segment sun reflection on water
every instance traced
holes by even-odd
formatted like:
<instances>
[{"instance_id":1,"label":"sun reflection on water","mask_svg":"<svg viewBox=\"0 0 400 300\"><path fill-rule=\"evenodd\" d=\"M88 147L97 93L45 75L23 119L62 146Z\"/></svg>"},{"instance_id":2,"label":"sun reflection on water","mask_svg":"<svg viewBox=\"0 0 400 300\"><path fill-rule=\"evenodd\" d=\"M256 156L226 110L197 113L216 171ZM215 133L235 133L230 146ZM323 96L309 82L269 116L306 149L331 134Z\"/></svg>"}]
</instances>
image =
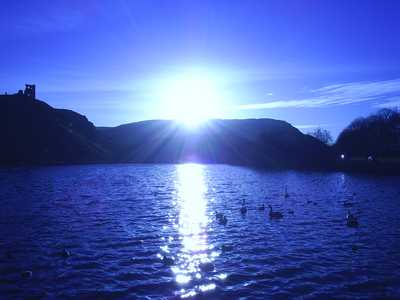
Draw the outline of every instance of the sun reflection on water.
<instances>
[{"instance_id":1,"label":"sun reflection on water","mask_svg":"<svg viewBox=\"0 0 400 300\"><path fill-rule=\"evenodd\" d=\"M180 293L182 297L195 295L198 292L204 292L210 290L215 289L215 284L211 281L214 270L213 261L218 254L208 242L207 237L207 226L210 221L207 215L207 187L204 177L204 166L196 164L177 165L178 178L177 183L179 217L178 225L178 229L181 242L181 247L177 255L176 264L171 268L175 275L176 282L184 286ZM190 283L191 288L185 286Z\"/></svg>"}]
</instances>

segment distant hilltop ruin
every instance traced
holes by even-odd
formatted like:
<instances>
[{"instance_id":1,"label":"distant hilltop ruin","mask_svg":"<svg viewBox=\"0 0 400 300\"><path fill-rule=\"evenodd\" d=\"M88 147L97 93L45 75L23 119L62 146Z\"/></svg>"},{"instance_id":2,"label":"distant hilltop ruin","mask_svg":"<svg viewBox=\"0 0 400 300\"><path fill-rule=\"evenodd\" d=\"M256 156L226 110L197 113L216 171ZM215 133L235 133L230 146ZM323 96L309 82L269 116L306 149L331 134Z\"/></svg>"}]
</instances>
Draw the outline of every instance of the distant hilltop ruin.
<instances>
[{"instance_id":1,"label":"distant hilltop ruin","mask_svg":"<svg viewBox=\"0 0 400 300\"><path fill-rule=\"evenodd\" d=\"M0 95L1 96L24 96L31 99L35 99L36 97L36 86L33 84L25 84L25 89L23 90L18 90L18 92L14 94L7 94L7 93Z\"/></svg>"}]
</instances>

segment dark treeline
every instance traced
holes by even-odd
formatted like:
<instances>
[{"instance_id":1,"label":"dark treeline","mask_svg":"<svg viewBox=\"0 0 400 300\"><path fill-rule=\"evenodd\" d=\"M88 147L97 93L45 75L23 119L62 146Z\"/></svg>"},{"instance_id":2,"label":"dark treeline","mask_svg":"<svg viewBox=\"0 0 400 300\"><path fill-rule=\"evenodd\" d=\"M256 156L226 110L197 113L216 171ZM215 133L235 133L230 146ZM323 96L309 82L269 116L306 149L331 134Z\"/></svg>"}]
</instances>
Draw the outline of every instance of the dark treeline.
<instances>
[{"instance_id":1,"label":"dark treeline","mask_svg":"<svg viewBox=\"0 0 400 300\"><path fill-rule=\"evenodd\" d=\"M210 120L197 130L190 130L173 121L155 120L132 123L114 127L96 127L83 116L73 111L53 108L42 101L30 99L22 95L2 95L0 99L0 163L4 165L78 163L114 163L124 162L147 163L167 163L188 162L225 163L277 169L283 168L304 169L367 169L382 169L378 164L391 165L390 171L397 168L396 160L400 157L399 136L400 115L398 111L385 109L372 116L355 120L339 136L335 144L329 146L329 138L323 130L317 138L302 133L287 122L269 119L223 120ZM321 142L320 137L326 139Z\"/></svg>"},{"instance_id":2,"label":"dark treeline","mask_svg":"<svg viewBox=\"0 0 400 300\"><path fill-rule=\"evenodd\" d=\"M385 108L380 110L376 113L364 118L357 118L341 132L334 146L337 151L344 153L351 157L368 157L370 156L376 158L400 158L400 112L396 109L389 109Z\"/></svg>"},{"instance_id":3,"label":"dark treeline","mask_svg":"<svg viewBox=\"0 0 400 300\"><path fill-rule=\"evenodd\" d=\"M361 117L356 119L340 133L335 144L332 147L335 154L340 156L339 168L344 169L367 171L376 171L384 173L400 173L400 111L395 108L391 109L385 108L365 118Z\"/></svg>"}]
</instances>

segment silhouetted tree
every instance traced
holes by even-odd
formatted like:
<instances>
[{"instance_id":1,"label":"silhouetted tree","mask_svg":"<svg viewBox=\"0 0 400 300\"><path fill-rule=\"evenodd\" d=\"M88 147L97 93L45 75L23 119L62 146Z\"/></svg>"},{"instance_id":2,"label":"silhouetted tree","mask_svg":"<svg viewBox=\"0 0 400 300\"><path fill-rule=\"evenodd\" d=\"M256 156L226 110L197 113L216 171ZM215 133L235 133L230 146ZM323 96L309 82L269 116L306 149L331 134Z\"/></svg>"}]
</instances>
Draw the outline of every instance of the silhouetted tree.
<instances>
[{"instance_id":1,"label":"silhouetted tree","mask_svg":"<svg viewBox=\"0 0 400 300\"><path fill-rule=\"evenodd\" d=\"M333 140L333 139L329 131L325 129L319 127L308 133L310 135L321 141L323 143L327 145L331 144Z\"/></svg>"},{"instance_id":2,"label":"silhouetted tree","mask_svg":"<svg viewBox=\"0 0 400 300\"><path fill-rule=\"evenodd\" d=\"M397 109L384 108L369 116L364 118L357 118L341 132L336 142L335 147L342 152L345 152L354 156L363 156L365 157L370 155L385 156L400 156L400 111Z\"/></svg>"}]
</instances>

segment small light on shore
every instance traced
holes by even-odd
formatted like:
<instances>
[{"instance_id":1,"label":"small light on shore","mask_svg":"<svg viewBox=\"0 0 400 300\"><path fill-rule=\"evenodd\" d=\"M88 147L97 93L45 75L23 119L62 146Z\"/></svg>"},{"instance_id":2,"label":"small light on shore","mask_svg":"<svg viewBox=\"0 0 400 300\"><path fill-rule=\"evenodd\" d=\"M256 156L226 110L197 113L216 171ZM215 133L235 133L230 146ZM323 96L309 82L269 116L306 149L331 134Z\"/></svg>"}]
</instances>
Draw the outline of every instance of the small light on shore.
<instances>
[{"instance_id":1,"label":"small light on shore","mask_svg":"<svg viewBox=\"0 0 400 300\"><path fill-rule=\"evenodd\" d=\"M345 159L345 155L343 154L342 153L340 157L343 161Z\"/></svg>"}]
</instances>

